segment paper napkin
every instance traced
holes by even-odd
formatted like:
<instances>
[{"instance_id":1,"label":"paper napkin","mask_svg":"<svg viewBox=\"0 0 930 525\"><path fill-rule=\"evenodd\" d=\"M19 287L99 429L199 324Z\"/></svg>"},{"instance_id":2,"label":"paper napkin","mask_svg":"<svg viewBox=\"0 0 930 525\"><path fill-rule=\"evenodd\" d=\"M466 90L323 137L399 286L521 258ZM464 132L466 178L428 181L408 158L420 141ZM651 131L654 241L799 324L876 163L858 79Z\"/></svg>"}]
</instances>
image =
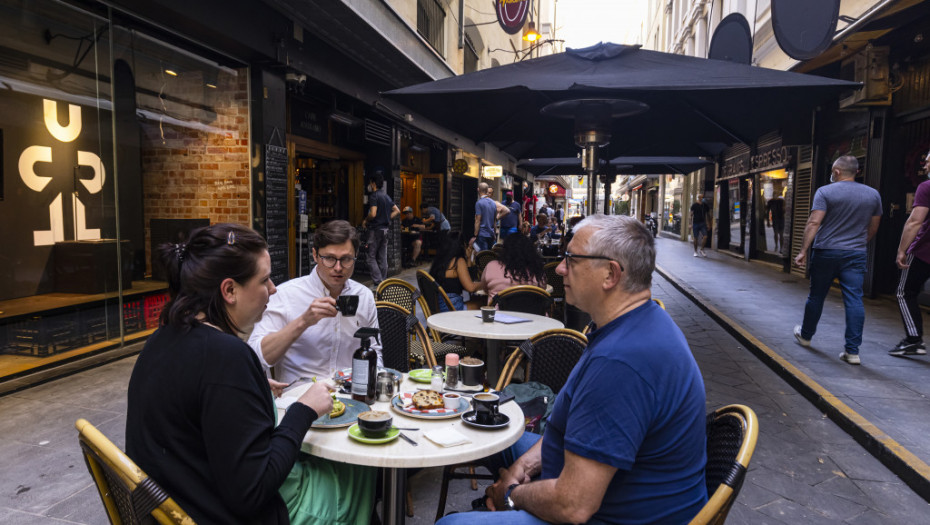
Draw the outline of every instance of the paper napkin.
<instances>
[{"instance_id":1,"label":"paper napkin","mask_svg":"<svg viewBox=\"0 0 930 525\"><path fill-rule=\"evenodd\" d=\"M452 426L451 426L441 428L423 432L424 437L437 444L444 447L450 447L468 443L471 441L464 435L459 432Z\"/></svg>"}]
</instances>

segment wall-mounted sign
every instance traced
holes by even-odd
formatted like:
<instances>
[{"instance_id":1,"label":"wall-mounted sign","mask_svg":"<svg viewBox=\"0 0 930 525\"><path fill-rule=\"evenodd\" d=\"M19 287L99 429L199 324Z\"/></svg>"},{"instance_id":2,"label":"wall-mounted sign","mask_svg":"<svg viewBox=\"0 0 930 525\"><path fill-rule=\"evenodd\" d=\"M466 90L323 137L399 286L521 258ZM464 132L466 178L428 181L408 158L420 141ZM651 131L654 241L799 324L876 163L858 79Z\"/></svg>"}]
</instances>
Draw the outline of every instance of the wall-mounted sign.
<instances>
[{"instance_id":1,"label":"wall-mounted sign","mask_svg":"<svg viewBox=\"0 0 930 525\"><path fill-rule=\"evenodd\" d=\"M454 161L452 167L452 171L457 174L463 174L467 172L469 167L468 162L463 158L459 158Z\"/></svg>"},{"instance_id":2,"label":"wall-mounted sign","mask_svg":"<svg viewBox=\"0 0 930 525\"><path fill-rule=\"evenodd\" d=\"M565 188L560 185L555 183L550 183L547 188L547 191L550 196L561 197L565 197Z\"/></svg>"},{"instance_id":3,"label":"wall-mounted sign","mask_svg":"<svg viewBox=\"0 0 930 525\"><path fill-rule=\"evenodd\" d=\"M509 34L515 34L522 30L526 20L529 8L530 0L496 0L496 8L497 20L504 31Z\"/></svg>"},{"instance_id":4,"label":"wall-mounted sign","mask_svg":"<svg viewBox=\"0 0 930 525\"><path fill-rule=\"evenodd\" d=\"M498 178L503 176L503 170L502 166L483 166L482 171L483 177L488 178Z\"/></svg>"}]
</instances>

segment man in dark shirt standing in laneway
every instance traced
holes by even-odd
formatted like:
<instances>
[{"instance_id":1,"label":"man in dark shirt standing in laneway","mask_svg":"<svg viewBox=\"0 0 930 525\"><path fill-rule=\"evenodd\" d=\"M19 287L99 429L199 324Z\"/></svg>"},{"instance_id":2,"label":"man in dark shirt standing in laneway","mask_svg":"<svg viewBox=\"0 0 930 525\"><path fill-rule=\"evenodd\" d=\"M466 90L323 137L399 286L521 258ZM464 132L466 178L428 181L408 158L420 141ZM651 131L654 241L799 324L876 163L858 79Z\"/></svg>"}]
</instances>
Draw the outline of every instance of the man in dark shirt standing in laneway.
<instances>
[{"instance_id":1,"label":"man in dark shirt standing in laneway","mask_svg":"<svg viewBox=\"0 0 930 525\"><path fill-rule=\"evenodd\" d=\"M383 176L379 173L375 173L368 182L370 212L362 222L362 228L369 228L368 237L368 251L367 258L374 287L378 285L387 276L388 267L387 262L387 238L391 221L400 214L400 210L387 195L383 189L384 181Z\"/></svg>"},{"instance_id":2,"label":"man in dark shirt standing in laneway","mask_svg":"<svg viewBox=\"0 0 930 525\"><path fill-rule=\"evenodd\" d=\"M489 250L494 244L496 240L495 224L498 217L498 209L497 204L490 196L491 191L487 183L481 182L478 186L478 192L479 198L475 205L475 223L474 227L475 243L475 249L478 251ZM501 216L508 214L510 210L502 206Z\"/></svg>"},{"instance_id":3,"label":"man in dark shirt standing in laneway","mask_svg":"<svg viewBox=\"0 0 930 525\"><path fill-rule=\"evenodd\" d=\"M774 251L779 252L784 248L783 243L784 222L785 212L785 201L780 194L776 194L773 198L768 201L766 205L770 218L770 222L773 229L774 245Z\"/></svg>"},{"instance_id":4,"label":"man in dark shirt standing in laneway","mask_svg":"<svg viewBox=\"0 0 930 525\"><path fill-rule=\"evenodd\" d=\"M708 235L707 216L709 212L709 208L704 202L704 198L702 194L697 194L696 199L690 209L694 251L693 256L696 257L700 254L701 257L707 257L704 249Z\"/></svg>"},{"instance_id":5,"label":"man in dark shirt standing in laneway","mask_svg":"<svg viewBox=\"0 0 930 525\"><path fill-rule=\"evenodd\" d=\"M502 240L511 234L519 232L522 226L522 208L520 204L514 201L512 192L506 192L504 201L504 205L511 211L507 215L503 216L500 221L501 238Z\"/></svg>"}]
</instances>

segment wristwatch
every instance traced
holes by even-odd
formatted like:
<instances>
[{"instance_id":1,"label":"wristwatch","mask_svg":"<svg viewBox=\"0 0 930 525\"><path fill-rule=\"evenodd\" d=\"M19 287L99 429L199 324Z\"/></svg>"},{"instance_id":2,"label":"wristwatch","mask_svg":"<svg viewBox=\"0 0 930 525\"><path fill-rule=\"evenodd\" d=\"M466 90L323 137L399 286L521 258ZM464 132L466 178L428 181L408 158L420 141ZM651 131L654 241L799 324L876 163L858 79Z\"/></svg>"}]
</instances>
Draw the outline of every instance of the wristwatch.
<instances>
[{"instance_id":1,"label":"wristwatch","mask_svg":"<svg viewBox=\"0 0 930 525\"><path fill-rule=\"evenodd\" d=\"M514 489L519 484L514 483L509 486L506 491L504 497L508 510L515 510L515 504L512 498L511 499L511 494Z\"/></svg>"}]
</instances>

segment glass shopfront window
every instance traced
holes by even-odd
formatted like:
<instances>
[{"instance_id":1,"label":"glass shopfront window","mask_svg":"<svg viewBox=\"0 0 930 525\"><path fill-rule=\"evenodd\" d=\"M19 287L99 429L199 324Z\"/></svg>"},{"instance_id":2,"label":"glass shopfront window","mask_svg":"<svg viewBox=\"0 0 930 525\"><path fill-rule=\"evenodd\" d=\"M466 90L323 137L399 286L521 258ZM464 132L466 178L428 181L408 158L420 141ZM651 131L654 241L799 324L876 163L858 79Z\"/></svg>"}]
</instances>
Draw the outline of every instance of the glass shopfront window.
<instances>
[{"instance_id":1,"label":"glass shopfront window","mask_svg":"<svg viewBox=\"0 0 930 525\"><path fill-rule=\"evenodd\" d=\"M666 175L666 180L663 207L663 231L675 233L680 235L682 226L682 195L685 181L685 177L680 175Z\"/></svg>"},{"instance_id":2,"label":"glass shopfront window","mask_svg":"<svg viewBox=\"0 0 930 525\"><path fill-rule=\"evenodd\" d=\"M0 130L1 166L0 221L4 226L4 249L0 259L0 381L137 340L152 332L167 296L164 273L153 256L152 245L176 240L193 226L215 222L250 223L250 184L247 70L232 64L221 64L167 44L105 16L51 1L20 2L0 0Z\"/></svg>"}]
</instances>

